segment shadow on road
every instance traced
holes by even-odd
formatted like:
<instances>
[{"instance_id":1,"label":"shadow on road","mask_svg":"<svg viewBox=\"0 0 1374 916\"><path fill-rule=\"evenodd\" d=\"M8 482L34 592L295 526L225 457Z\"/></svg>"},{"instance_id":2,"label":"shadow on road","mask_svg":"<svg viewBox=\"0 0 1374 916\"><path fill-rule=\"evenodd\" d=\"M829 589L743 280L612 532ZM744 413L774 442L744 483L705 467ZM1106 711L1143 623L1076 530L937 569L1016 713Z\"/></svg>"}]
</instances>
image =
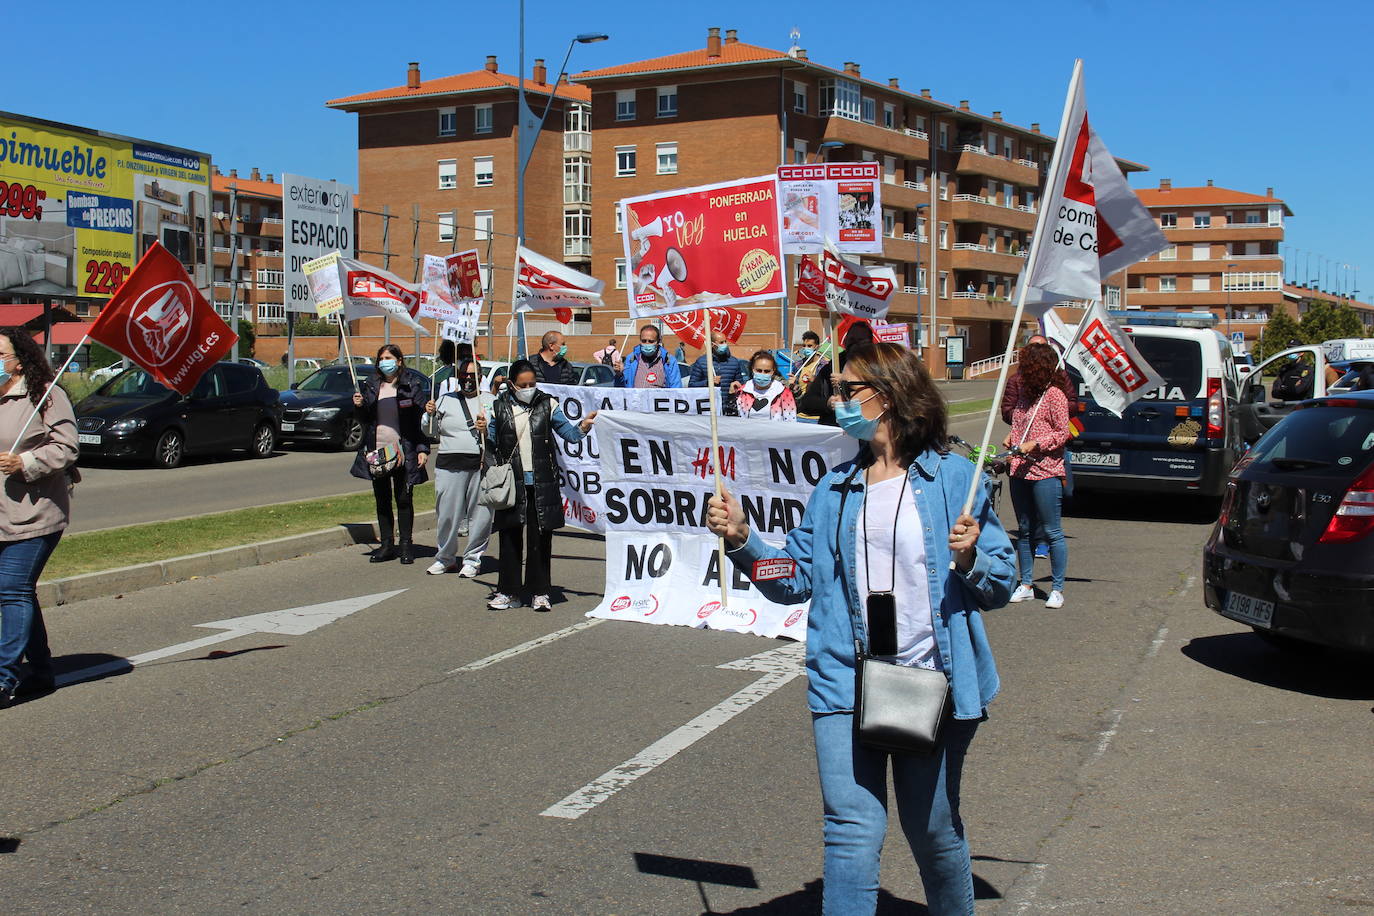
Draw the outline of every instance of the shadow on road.
<instances>
[{"instance_id":1,"label":"shadow on road","mask_svg":"<svg viewBox=\"0 0 1374 916\"><path fill-rule=\"evenodd\" d=\"M12 854L16 852L22 841L18 838L12 837L0 837L0 854Z\"/></svg>"},{"instance_id":2,"label":"shadow on road","mask_svg":"<svg viewBox=\"0 0 1374 916\"><path fill-rule=\"evenodd\" d=\"M1369 676L1369 660L1314 647L1309 651L1282 651L1273 647L1254 633L1230 633L1193 639L1180 650L1185 656L1216 671L1277 689L1331 699L1374 700L1374 683Z\"/></svg>"},{"instance_id":3,"label":"shadow on road","mask_svg":"<svg viewBox=\"0 0 1374 916\"><path fill-rule=\"evenodd\" d=\"M1064 516L1072 518L1084 518L1123 521L1161 522L1197 525L1212 525L1219 515L1219 500L1201 495L1187 496L1160 494L1089 492L1077 492L1064 508Z\"/></svg>"},{"instance_id":4,"label":"shadow on road","mask_svg":"<svg viewBox=\"0 0 1374 916\"><path fill-rule=\"evenodd\" d=\"M187 455L177 467L169 470L156 467L149 459L123 459L85 454L79 456L78 465L83 468L94 468L128 470L145 470L162 474L184 469L227 463L235 463L256 460L271 461L285 456L289 453L278 446L266 459L255 459L248 450L236 452Z\"/></svg>"}]
</instances>

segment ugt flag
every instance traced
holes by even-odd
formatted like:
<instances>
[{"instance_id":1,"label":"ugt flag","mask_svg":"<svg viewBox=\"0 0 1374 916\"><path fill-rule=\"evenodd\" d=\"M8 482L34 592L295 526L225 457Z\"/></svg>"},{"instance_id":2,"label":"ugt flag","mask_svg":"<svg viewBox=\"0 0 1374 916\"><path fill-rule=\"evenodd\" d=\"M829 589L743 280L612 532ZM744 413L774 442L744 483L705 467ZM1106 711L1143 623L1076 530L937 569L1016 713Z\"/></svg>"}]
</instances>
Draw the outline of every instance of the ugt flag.
<instances>
[{"instance_id":1,"label":"ugt flag","mask_svg":"<svg viewBox=\"0 0 1374 916\"><path fill-rule=\"evenodd\" d=\"M702 309L697 311L669 313L663 316L663 322L681 339L695 349L704 349L706 342ZM708 309L711 317L711 332L723 334L730 343L738 343L747 323L747 314L741 311L730 307Z\"/></svg>"},{"instance_id":2,"label":"ugt flag","mask_svg":"<svg viewBox=\"0 0 1374 916\"><path fill-rule=\"evenodd\" d=\"M1141 355L1128 335L1113 321L1100 301L1093 301L1074 334L1068 334L1066 326L1056 318L1045 322L1047 336L1063 347L1064 362L1076 369L1097 403L1119 417L1127 406L1163 384L1164 380Z\"/></svg>"},{"instance_id":3,"label":"ugt flag","mask_svg":"<svg viewBox=\"0 0 1374 916\"><path fill-rule=\"evenodd\" d=\"M231 350L238 337L199 292L180 262L159 243L155 241L101 312L88 336L129 358L165 386L186 396L205 372Z\"/></svg>"},{"instance_id":4,"label":"ugt flag","mask_svg":"<svg viewBox=\"0 0 1374 916\"><path fill-rule=\"evenodd\" d=\"M539 254L522 246L519 249L518 275L515 294L515 311L521 313L537 310L553 310L560 321L566 323L572 319L571 308L598 307L603 304L601 293L604 288L604 282Z\"/></svg>"},{"instance_id":5,"label":"ugt flag","mask_svg":"<svg viewBox=\"0 0 1374 916\"><path fill-rule=\"evenodd\" d=\"M1039 239L1035 260L1026 269L1029 302L1065 299L1099 300L1104 278L1167 247L1167 241L1127 183L1114 158L1089 123L1082 81L1081 60L1075 66L1066 108L1065 130L1060 139L1055 171L1050 177L1042 204L1044 211L1035 231Z\"/></svg>"}]
</instances>

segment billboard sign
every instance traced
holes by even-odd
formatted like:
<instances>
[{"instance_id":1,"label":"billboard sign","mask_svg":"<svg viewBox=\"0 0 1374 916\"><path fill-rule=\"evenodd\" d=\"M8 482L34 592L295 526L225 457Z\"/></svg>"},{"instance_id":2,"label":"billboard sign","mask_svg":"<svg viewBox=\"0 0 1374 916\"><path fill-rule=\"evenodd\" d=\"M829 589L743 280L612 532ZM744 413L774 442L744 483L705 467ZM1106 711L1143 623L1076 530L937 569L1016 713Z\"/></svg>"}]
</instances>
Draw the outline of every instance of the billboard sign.
<instances>
[{"instance_id":1,"label":"billboard sign","mask_svg":"<svg viewBox=\"0 0 1374 916\"><path fill-rule=\"evenodd\" d=\"M312 299L305 269L306 263L337 250L344 258L355 255L353 191L351 187L334 181L325 181L284 173L282 180L284 271L284 301L287 312L316 313L316 302Z\"/></svg>"},{"instance_id":2,"label":"billboard sign","mask_svg":"<svg viewBox=\"0 0 1374 916\"><path fill-rule=\"evenodd\" d=\"M777 172L782 203L782 239L784 254L818 253L829 243L843 253L881 254L881 176L878 162L864 162L779 165Z\"/></svg>"}]
</instances>

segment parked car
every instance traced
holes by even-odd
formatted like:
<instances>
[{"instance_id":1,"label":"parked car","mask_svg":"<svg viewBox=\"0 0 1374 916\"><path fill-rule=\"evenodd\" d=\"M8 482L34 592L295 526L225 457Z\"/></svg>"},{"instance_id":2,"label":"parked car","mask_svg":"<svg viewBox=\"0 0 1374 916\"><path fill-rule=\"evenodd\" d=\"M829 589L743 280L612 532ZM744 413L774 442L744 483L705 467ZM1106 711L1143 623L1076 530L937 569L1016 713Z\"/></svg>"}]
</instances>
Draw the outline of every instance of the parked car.
<instances>
[{"instance_id":1,"label":"parked car","mask_svg":"<svg viewBox=\"0 0 1374 916\"><path fill-rule=\"evenodd\" d=\"M1205 604L1218 614L1248 625L1269 641L1286 648L1309 643L1374 653L1374 509L1374 392L1354 392L1303 402L1266 433L1237 464L1228 482L1221 514L1204 549Z\"/></svg>"},{"instance_id":2,"label":"parked car","mask_svg":"<svg viewBox=\"0 0 1374 916\"><path fill-rule=\"evenodd\" d=\"M117 458L148 459L161 468L175 468L189 454L222 453L245 448L256 459L271 456L277 441L280 408L278 392L269 385L258 368L223 361L209 368L189 396L182 396L158 383L142 368L131 368L110 380L75 406L81 454Z\"/></svg>"},{"instance_id":3,"label":"parked car","mask_svg":"<svg viewBox=\"0 0 1374 916\"><path fill-rule=\"evenodd\" d=\"M238 361L242 365L252 366L260 370L266 370L270 368L268 363L252 357L240 357Z\"/></svg>"},{"instance_id":4,"label":"parked car","mask_svg":"<svg viewBox=\"0 0 1374 916\"><path fill-rule=\"evenodd\" d=\"M1338 394L1356 390L1356 385L1369 367L1374 366L1374 359L1359 359L1355 360L1346 360L1330 363L1342 371L1342 376L1326 388L1328 394Z\"/></svg>"},{"instance_id":5,"label":"parked car","mask_svg":"<svg viewBox=\"0 0 1374 916\"><path fill-rule=\"evenodd\" d=\"M281 393L281 438L284 443L314 442L327 444L345 451L357 449L362 440L363 428L354 411L352 396L357 389L357 383L373 374L373 366L356 364L351 368L346 365L333 365L322 368L300 381L290 390ZM406 375L418 378L427 399L429 391L429 377L407 367Z\"/></svg>"},{"instance_id":6,"label":"parked car","mask_svg":"<svg viewBox=\"0 0 1374 916\"><path fill-rule=\"evenodd\" d=\"M1241 389L1239 405L1236 412L1243 441L1252 444L1307 400L1326 396L1326 360L1322 345L1309 345L1290 348L1261 361L1247 377Z\"/></svg>"},{"instance_id":7,"label":"parked car","mask_svg":"<svg viewBox=\"0 0 1374 916\"><path fill-rule=\"evenodd\" d=\"M124 365L122 360L106 366L89 372L89 379L94 382L103 382L113 378L125 369Z\"/></svg>"},{"instance_id":8,"label":"parked car","mask_svg":"<svg viewBox=\"0 0 1374 916\"><path fill-rule=\"evenodd\" d=\"M578 374L578 385L582 386L603 387L614 387L615 381L615 373L611 367L598 363L571 363Z\"/></svg>"}]
</instances>

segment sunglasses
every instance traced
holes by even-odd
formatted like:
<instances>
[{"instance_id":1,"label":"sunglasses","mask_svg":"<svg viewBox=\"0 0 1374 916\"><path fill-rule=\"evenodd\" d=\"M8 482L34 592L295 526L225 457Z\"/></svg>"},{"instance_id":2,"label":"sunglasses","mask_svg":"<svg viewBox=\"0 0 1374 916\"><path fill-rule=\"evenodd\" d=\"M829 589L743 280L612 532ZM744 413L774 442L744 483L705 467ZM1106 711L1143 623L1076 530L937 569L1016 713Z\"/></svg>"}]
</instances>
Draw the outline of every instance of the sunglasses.
<instances>
[{"instance_id":1,"label":"sunglasses","mask_svg":"<svg viewBox=\"0 0 1374 916\"><path fill-rule=\"evenodd\" d=\"M856 393L864 389L870 389L874 387L867 383L840 380L831 382L832 394L838 396L844 401L850 401L855 397Z\"/></svg>"}]
</instances>

